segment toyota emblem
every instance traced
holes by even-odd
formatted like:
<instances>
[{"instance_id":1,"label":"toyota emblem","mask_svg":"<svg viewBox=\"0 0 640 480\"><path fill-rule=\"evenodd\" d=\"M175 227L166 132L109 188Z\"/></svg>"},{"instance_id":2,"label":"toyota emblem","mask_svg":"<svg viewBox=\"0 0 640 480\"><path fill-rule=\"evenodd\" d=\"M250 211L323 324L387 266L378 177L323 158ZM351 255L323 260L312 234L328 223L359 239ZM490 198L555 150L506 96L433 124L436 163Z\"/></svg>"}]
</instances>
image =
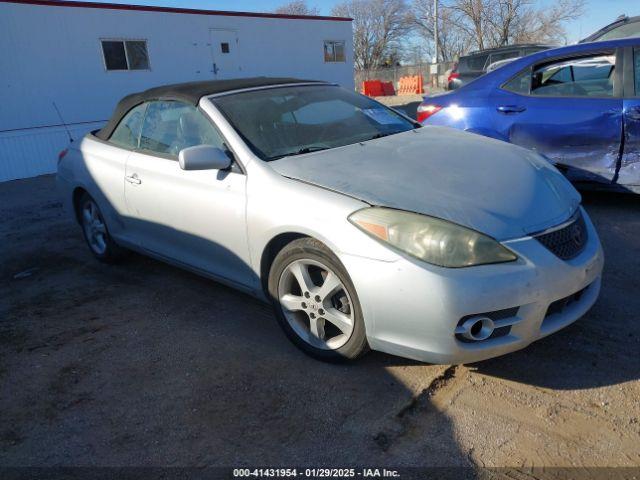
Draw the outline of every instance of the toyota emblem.
<instances>
[{"instance_id":1,"label":"toyota emblem","mask_svg":"<svg viewBox=\"0 0 640 480\"><path fill-rule=\"evenodd\" d=\"M572 242L577 246L581 246L583 242L583 233L582 229L579 224L575 223L572 227L570 234Z\"/></svg>"}]
</instances>

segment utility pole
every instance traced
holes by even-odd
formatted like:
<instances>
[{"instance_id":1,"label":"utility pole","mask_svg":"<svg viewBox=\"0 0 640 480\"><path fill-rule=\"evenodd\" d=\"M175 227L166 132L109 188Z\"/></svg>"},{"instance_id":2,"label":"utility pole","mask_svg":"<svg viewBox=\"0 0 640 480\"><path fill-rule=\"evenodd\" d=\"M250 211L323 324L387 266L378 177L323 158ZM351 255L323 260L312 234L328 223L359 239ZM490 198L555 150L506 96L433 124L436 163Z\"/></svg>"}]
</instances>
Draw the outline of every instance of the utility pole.
<instances>
[{"instance_id":1,"label":"utility pole","mask_svg":"<svg viewBox=\"0 0 640 480\"><path fill-rule=\"evenodd\" d=\"M434 60L433 64L438 62L438 0L434 0L434 48L435 52L434 56Z\"/></svg>"}]
</instances>

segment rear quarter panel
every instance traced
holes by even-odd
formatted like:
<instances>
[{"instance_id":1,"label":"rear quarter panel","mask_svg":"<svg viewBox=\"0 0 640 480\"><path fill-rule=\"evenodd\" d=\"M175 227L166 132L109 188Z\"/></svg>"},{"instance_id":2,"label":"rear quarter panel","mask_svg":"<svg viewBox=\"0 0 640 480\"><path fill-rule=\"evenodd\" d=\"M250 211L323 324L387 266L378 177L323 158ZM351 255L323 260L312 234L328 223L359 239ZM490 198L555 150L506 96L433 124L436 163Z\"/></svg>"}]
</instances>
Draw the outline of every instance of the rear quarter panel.
<instances>
[{"instance_id":1,"label":"rear quarter panel","mask_svg":"<svg viewBox=\"0 0 640 480\"><path fill-rule=\"evenodd\" d=\"M445 95L426 97L424 103L442 106L443 109L426 120L424 125L434 125L445 126L501 140L508 141L508 136L504 135L508 130L508 126L498 115L495 106L499 100L490 89L464 89Z\"/></svg>"},{"instance_id":2,"label":"rear quarter panel","mask_svg":"<svg viewBox=\"0 0 640 480\"><path fill-rule=\"evenodd\" d=\"M85 190L98 204L102 212L110 232L115 237L121 236L123 227L121 217L127 214L124 199L124 180L126 159L130 153L126 150L96 139L91 135L87 135L77 144L70 147L69 152L58 165L58 185L67 208L73 211L72 199L74 191L78 188Z\"/></svg>"}]
</instances>

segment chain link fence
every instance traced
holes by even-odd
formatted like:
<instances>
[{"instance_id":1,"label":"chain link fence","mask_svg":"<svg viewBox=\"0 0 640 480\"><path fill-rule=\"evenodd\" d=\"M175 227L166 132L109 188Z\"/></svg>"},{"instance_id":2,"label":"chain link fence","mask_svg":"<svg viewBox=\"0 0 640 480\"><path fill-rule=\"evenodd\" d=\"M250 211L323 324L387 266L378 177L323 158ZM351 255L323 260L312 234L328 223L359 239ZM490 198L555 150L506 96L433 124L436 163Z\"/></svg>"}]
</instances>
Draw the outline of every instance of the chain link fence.
<instances>
[{"instance_id":1,"label":"chain link fence","mask_svg":"<svg viewBox=\"0 0 640 480\"><path fill-rule=\"evenodd\" d=\"M400 66L355 71L355 84L357 89L361 91L362 82L368 80L379 80L385 82L393 82L395 90L397 90L399 77L421 75L423 79L423 84L425 89L437 89L444 88L446 83L446 73L453 68L455 62L444 62L446 63L432 64L406 65ZM437 71L437 73L430 73Z\"/></svg>"}]
</instances>

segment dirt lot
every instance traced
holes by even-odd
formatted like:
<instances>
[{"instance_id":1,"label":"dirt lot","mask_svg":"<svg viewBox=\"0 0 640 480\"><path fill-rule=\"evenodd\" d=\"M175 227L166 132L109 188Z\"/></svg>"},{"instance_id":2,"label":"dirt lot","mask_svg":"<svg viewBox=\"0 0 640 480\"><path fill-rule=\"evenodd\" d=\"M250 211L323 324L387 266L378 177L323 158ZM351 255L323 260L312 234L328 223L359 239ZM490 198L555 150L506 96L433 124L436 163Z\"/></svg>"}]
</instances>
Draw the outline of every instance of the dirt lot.
<instances>
[{"instance_id":1,"label":"dirt lot","mask_svg":"<svg viewBox=\"0 0 640 480\"><path fill-rule=\"evenodd\" d=\"M374 100L402 111L411 117L415 119L417 114L417 108L425 95L396 95L394 96L376 97Z\"/></svg>"},{"instance_id":2,"label":"dirt lot","mask_svg":"<svg viewBox=\"0 0 640 480\"><path fill-rule=\"evenodd\" d=\"M576 324L520 352L475 365L452 367L427 365L375 353L350 366L326 365L305 357L284 338L267 306L241 293L142 256L133 255L121 266L106 266L94 261L82 240L79 228L63 214L51 176L0 184L0 465L149 465L182 466L295 465L542 466L640 466L640 294L640 197L585 193L585 204L600 231L607 258L602 296L590 313Z\"/></svg>"}]
</instances>

